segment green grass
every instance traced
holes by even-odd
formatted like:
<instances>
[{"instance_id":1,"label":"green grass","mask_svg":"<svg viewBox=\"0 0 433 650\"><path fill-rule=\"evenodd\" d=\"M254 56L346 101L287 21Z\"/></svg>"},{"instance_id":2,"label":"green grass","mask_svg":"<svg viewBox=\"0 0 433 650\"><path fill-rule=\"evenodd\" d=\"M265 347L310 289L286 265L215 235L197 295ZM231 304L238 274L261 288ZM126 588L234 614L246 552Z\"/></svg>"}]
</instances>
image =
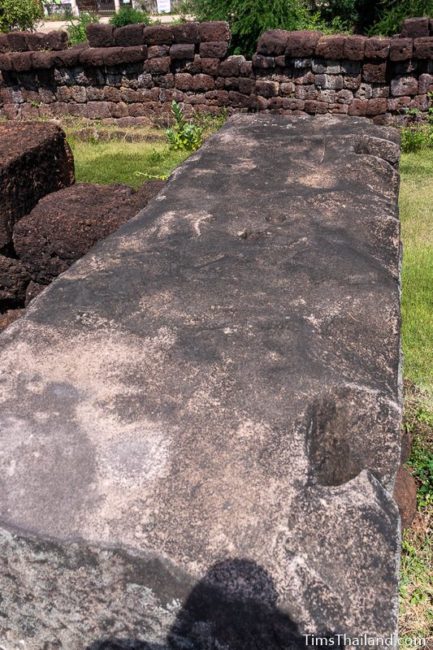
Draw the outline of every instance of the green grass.
<instances>
[{"instance_id":1,"label":"green grass","mask_svg":"<svg viewBox=\"0 0 433 650\"><path fill-rule=\"evenodd\" d=\"M407 465L416 479L418 489L417 502L418 512L413 527L403 533L400 595L400 633L403 638L417 636L432 638L433 634L433 394L433 150L426 148L414 153L402 155L401 170L400 210L404 251L402 273L402 342L406 385L404 426L414 435L412 453Z\"/></svg>"},{"instance_id":2,"label":"green grass","mask_svg":"<svg viewBox=\"0 0 433 650\"><path fill-rule=\"evenodd\" d=\"M119 128L114 125L101 123L96 121L92 122L72 118L63 120L63 127L67 133L68 141L74 153L76 177L77 182L102 183L100 184L121 183L137 188L150 178L167 178L173 170L193 152L179 149L169 146L169 139L166 130L145 125L120 129L124 136L123 140L111 139L107 142L100 141L98 134L110 134L114 137L119 134ZM218 115L197 114L191 123L191 129L199 129L204 140L220 128L227 119L227 112L223 111ZM77 137L77 132L84 130L94 132L94 137L84 142ZM154 141L130 142L126 141L128 136L140 135ZM189 129L190 125L188 120L184 123Z\"/></svg>"},{"instance_id":3,"label":"green grass","mask_svg":"<svg viewBox=\"0 0 433 650\"><path fill-rule=\"evenodd\" d=\"M401 165L401 176L400 209L404 250L402 276L403 291L402 298L404 366L405 376L433 396L433 149L425 149L420 152L403 155Z\"/></svg>"},{"instance_id":4,"label":"green grass","mask_svg":"<svg viewBox=\"0 0 433 650\"><path fill-rule=\"evenodd\" d=\"M188 157L189 153L170 150L166 143L126 142L122 141L100 142L84 142L76 140L71 135L68 139L74 154L76 175L77 182L101 183L101 184L120 183L137 188L150 177L165 178L182 162Z\"/></svg>"}]
</instances>

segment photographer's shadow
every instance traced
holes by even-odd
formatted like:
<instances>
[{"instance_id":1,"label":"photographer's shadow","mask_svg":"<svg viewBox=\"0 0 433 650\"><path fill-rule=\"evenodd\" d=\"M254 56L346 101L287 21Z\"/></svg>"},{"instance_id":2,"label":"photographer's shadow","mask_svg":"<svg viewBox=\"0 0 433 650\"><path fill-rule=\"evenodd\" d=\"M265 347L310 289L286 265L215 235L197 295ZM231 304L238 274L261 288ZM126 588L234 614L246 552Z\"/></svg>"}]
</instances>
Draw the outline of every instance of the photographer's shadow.
<instances>
[{"instance_id":1,"label":"photographer's shadow","mask_svg":"<svg viewBox=\"0 0 433 650\"><path fill-rule=\"evenodd\" d=\"M294 650L305 649L305 637L298 633L296 624L277 608L277 594L273 581L267 572L253 561L240 559L234 559L215 564L199 583L195 586L172 626L163 645L130 638L105 638L94 642L85 650Z\"/></svg>"}]
</instances>

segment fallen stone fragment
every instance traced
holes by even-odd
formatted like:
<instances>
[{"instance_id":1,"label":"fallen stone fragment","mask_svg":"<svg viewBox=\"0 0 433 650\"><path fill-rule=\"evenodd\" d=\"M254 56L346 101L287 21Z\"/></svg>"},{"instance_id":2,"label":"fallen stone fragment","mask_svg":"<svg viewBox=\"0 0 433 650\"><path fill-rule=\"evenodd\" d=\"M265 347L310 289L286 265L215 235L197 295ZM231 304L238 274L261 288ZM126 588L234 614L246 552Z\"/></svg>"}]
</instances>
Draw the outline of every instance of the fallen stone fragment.
<instances>
[{"instance_id":1,"label":"fallen stone fragment","mask_svg":"<svg viewBox=\"0 0 433 650\"><path fill-rule=\"evenodd\" d=\"M357 118L237 115L182 165L152 203L77 262L31 303L24 317L0 336L0 474L2 478L0 540L0 638L29 650L59 647L75 650L142 648L154 650L292 650L306 646L303 634L369 636L383 641L397 631L400 516L392 496L400 455L400 250L398 211L397 132Z\"/></svg>"},{"instance_id":2,"label":"fallen stone fragment","mask_svg":"<svg viewBox=\"0 0 433 650\"><path fill-rule=\"evenodd\" d=\"M4 308L4 306L24 302L26 292L26 288L30 281L30 275L23 263L19 260L1 255L0 256L0 309Z\"/></svg>"},{"instance_id":3,"label":"fallen stone fragment","mask_svg":"<svg viewBox=\"0 0 433 650\"><path fill-rule=\"evenodd\" d=\"M13 226L23 216L29 213L42 196L70 185L74 182L74 167L72 154L66 141L64 132L58 127L52 124L38 122L34 123L0 123L0 252L11 244Z\"/></svg>"},{"instance_id":4,"label":"fallen stone fragment","mask_svg":"<svg viewBox=\"0 0 433 650\"><path fill-rule=\"evenodd\" d=\"M399 509L401 520L401 524L403 529L410 527L416 515L417 509L417 486L414 478L406 468L402 464L398 470L394 491L394 497Z\"/></svg>"},{"instance_id":5,"label":"fallen stone fragment","mask_svg":"<svg viewBox=\"0 0 433 650\"><path fill-rule=\"evenodd\" d=\"M44 197L29 215L20 220L14 231L14 244L16 252L35 283L48 284L74 262L87 253L96 242L114 232L118 227L137 214L164 185L163 181L150 181L138 192L134 192L130 187L119 185L105 185L77 184Z\"/></svg>"}]
</instances>

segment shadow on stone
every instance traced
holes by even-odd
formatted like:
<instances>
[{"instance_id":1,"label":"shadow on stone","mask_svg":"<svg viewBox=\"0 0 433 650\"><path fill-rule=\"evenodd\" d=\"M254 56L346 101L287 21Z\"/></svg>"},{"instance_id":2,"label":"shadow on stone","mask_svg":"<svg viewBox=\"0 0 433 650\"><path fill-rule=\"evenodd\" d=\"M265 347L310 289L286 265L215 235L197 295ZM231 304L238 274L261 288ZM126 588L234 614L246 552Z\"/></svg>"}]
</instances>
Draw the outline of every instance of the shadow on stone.
<instances>
[{"instance_id":1,"label":"shadow on stone","mask_svg":"<svg viewBox=\"0 0 433 650\"><path fill-rule=\"evenodd\" d=\"M168 634L164 646L143 640L128 638L109 638L97 640L88 646L86 650L293 650L306 648L305 637L297 632L297 626L289 617L277 608L277 593L272 580L267 572L253 561L241 559L234 559L215 564L199 583L195 586L177 617Z\"/></svg>"}]
</instances>

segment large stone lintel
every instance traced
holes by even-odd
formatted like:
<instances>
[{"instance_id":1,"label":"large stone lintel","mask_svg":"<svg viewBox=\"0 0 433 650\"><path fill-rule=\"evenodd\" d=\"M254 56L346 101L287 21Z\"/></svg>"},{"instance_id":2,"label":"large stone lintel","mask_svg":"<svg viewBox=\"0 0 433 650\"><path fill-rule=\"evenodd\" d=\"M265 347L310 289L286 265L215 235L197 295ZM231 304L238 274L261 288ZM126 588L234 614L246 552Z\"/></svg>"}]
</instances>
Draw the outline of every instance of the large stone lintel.
<instances>
[{"instance_id":1,"label":"large stone lintel","mask_svg":"<svg viewBox=\"0 0 433 650\"><path fill-rule=\"evenodd\" d=\"M105 648L271 650L305 647L303 634L387 637L396 632L399 517L391 493L399 460L400 391L399 308L398 135L362 119L261 117L237 115L178 170L158 197L143 211L57 279L0 338L0 449L1 497L0 636L9 650L23 641L28 650L63 647L74 650Z\"/></svg>"}]
</instances>

